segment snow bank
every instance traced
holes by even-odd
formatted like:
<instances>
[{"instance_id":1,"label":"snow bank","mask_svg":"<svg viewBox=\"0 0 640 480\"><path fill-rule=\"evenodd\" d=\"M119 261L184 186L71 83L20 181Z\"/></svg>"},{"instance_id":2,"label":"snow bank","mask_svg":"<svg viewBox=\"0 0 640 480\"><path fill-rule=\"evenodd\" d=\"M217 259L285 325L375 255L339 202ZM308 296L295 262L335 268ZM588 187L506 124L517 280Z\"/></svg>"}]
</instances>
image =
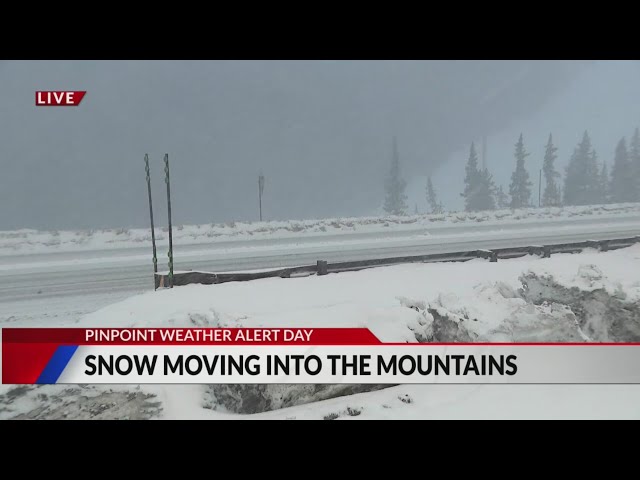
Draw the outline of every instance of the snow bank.
<instances>
[{"instance_id":1,"label":"snow bank","mask_svg":"<svg viewBox=\"0 0 640 480\"><path fill-rule=\"evenodd\" d=\"M295 279L269 279L207 286L193 285L138 295L90 314L76 324L80 327L244 326L249 327L368 327L385 342L472 341L640 341L640 244L622 250L555 255L551 258L525 257L493 263L478 259L463 263L435 264L411 264ZM259 412L251 418L357 418L386 417L429 418L437 403L446 415L465 417L481 410L482 402L496 402L496 391L502 391L500 402L508 407L503 411L486 404L494 417L514 415L553 417L566 408L541 399L564 386L540 387L540 393L526 397L524 386L401 386L355 395L358 389L306 386L230 387L210 386L144 385L138 390L149 397L132 397L132 402L155 418L239 418L234 412ZM30 388L27 392L6 387L0 391L0 418L34 415L35 410L51 403L48 397L69 387L51 386L44 390ZM628 415L640 417L640 388L625 386L635 403L620 400L577 412L602 417L622 415L616 404ZM85 410L69 414L91 419L97 402L84 400ZM131 414L115 409L111 418ZM91 396L100 395L100 387L92 387ZM509 410L515 400L526 403ZM37 400L40 392L46 393L48 399ZM349 396L317 402L340 394ZM479 404L470 408L474 398ZM161 407L149 406L160 401ZM607 392L600 398L610 398Z\"/></svg>"},{"instance_id":2,"label":"snow bank","mask_svg":"<svg viewBox=\"0 0 640 480\"><path fill-rule=\"evenodd\" d=\"M174 227L173 238L174 244L185 245L212 244L216 242L263 239L281 239L307 237L323 238L338 234L352 233L384 233L392 230L398 232L439 228L449 226L475 225L498 226L510 223L526 224L543 220L554 220L558 221L581 218L600 218L605 217L613 219L637 218L640 214L640 204L623 204L523 209L480 212L454 212L438 215L420 215L344 218L291 221L249 222L229 222L224 224L182 225ZM151 246L151 236L149 228L119 228L115 229L64 231L42 231L27 229L0 232L0 255L12 255L18 253L34 253L108 250ZM157 228L156 237L157 242L165 242L168 230L164 228Z\"/></svg>"}]
</instances>

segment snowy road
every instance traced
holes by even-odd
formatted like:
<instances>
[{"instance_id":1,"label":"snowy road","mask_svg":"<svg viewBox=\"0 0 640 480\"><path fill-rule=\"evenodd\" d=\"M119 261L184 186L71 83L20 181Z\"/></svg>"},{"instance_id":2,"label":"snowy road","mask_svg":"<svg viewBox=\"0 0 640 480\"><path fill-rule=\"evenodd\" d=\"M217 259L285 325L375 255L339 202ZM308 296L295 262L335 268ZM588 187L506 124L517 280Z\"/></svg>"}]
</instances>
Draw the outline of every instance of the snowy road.
<instances>
[{"instance_id":1,"label":"snowy road","mask_svg":"<svg viewBox=\"0 0 640 480\"><path fill-rule=\"evenodd\" d=\"M315 263L319 258L333 262L460 251L488 248L498 248L627 237L640 234L640 218L634 216L611 218L599 217L527 222L509 222L502 225L454 225L398 231L367 233L362 232L331 235L310 235L293 238L230 240L219 241L206 245L174 245L175 270L199 270L220 272L285 267ZM49 318L57 324L71 322L84 314L127 297L153 288L152 268L149 247L136 247L127 249L0 256L0 273L4 280L0 285L0 324L28 324L30 319ZM166 245L160 244L158 251L160 269L166 268Z\"/></svg>"}]
</instances>

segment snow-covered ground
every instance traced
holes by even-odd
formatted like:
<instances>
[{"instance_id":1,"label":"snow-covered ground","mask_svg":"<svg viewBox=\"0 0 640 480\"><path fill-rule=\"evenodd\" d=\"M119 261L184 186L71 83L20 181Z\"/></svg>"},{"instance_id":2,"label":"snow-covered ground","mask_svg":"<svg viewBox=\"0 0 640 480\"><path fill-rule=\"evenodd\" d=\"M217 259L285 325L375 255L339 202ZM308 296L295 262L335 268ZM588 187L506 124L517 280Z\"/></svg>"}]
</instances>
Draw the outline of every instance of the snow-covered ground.
<instances>
[{"instance_id":1,"label":"snow-covered ground","mask_svg":"<svg viewBox=\"0 0 640 480\"><path fill-rule=\"evenodd\" d=\"M526 228L544 220L550 220L559 224L565 221L582 218L587 221L606 217L612 221L640 219L640 204L611 204L612 205L520 209L472 213L464 212L453 212L440 215L414 215L399 217L390 216L355 218L341 218L314 220L259 222L251 223L232 222L227 224L181 225L174 227L173 240L176 245L194 245L246 240L300 239L310 237L321 239L343 234L378 234L382 236L391 231L399 235L406 236L412 232L459 226L471 226L477 232L496 229L502 226L516 223ZM125 249L151 246L151 237L149 228L63 231L42 231L26 229L11 231L0 231L0 256L23 254ZM157 228L156 241L167 242L166 228Z\"/></svg>"},{"instance_id":2,"label":"snow-covered ground","mask_svg":"<svg viewBox=\"0 0 640 480\"><path fill-rule=\"evenodd\" d=\"M252 271L315 264L320 258L331 263L473 250L631 237L640 234L640 205L629 204L598 207L530 210L414 217L385 217L354 220L345 219L325 221L325 225L338 224L334 231L316 231L324 226L309 220L306 231L293 222L282 223L283 229L277 229L278 223L236 226L225 234L208 239L207 243L190 243L194 238L181 235L198 227L186 227L174 231L174 267L176 271L195 270L215 272ZM131 232L118 235L113 230L94 237L80 232L59 233L59 245L45 246L51 233L23 232L0 232L6 244L0 247L0 272L4 280L0 285L0 323L28 324L47 321L49 325L75 320L100 308L153 288L151 249L147 241L131 241ZM167 268L166 241L158 242L158 265L161 271ZM260 234L232 234L254 228L265 230ZM89 240L81 249L74 241L81 237ZM119 242L107 243L109 234L118 237ZM149 235L139 229L140 236Z\"/></svg>"},{"instance_id":3,"label":"snow-covered ground","mask_svg":"<svg viewBox=\"0 0 640 480\"><path fill-rule=\"evenodd\" d=\"M55 326L100 327L188 326L311 327L368 327L383 341L391 342L470 339L480 341L640 341L640 244L629 248L603 253L591 251L580 254L553 255L550 259L527 257L491 263L480 259L462 263L401 265L354 272L290 279L268 279L208 286L195 285L137 295L75 320L70 318L57 322ZM123 386L58 386L32 387L1 386L0 393L0 418L255 418L260 419L283 418L351 419L377 418L640 418L640 385L617 386L429 385L402 386L299 405L248 415L233 414L214 387L201 385L144 385L134 388ZM39 317L2 326L52 326L51 322Z\"/></svg>"}]
</instances>

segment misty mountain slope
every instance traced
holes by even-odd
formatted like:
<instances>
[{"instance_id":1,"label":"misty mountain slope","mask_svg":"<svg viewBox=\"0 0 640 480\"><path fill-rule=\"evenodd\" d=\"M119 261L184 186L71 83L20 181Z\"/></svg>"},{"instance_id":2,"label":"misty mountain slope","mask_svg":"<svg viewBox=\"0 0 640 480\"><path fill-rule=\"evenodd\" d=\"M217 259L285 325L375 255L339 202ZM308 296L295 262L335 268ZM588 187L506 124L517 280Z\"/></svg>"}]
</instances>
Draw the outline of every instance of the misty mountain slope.
<instances>
[{"instance_id":1,"label":"misty mountain slope","mask_svg":"<svg viewBox=\"0 0 640 480\"><path fill-rule=\"evenodd\" d=\"M622 136L630 137L635 127L640 127L640 61L601 61L588 66L564 89L560 90L536 111L515 120L498 133L487 135L487 166L493 175L497 185L502 184L507 193L511 175L515 166L514 147L520 133L524 136L525 148L531 154L525 161L532 183L532 201L537 205L539 171L542 167L545 146L550 133L558 150L556 169L564 175L564 170L575 147L581 139L584 131L588 130L600 162L607 161L610 169L613 161L615 146ZM431 171L426 165L421 174L412 178L408 187L409 203L412 210L416 202L421 212L428 209L424 192L427 174L432 173L434 186L446 207L450 209L462 209L464 204L460 194L463 190L464 169L468 156L470 143L474 140L480 159L482 150L482 137L485 132L478 130L466 139L466 144L439 166Z\"/></svg>"},{"instance_id":2,"label":"misty mountain slope","mask_svg":"<svg viewBox=\"0 0 640 480\"><path fill-rule=\"evenodd\" d=\"M199 223L257 218L257 175L262 169L267 179L264 202L266 219L303 218L367 214L379 203L393 135L398 135L404 166L410 175L423 173L425 165L438 165L474 135L480 125L494 131L540 104L584 67L583 62L367 61L0 61L0 80L4 86L0 101L0 168L0 228L96 228L144 225L148 221L142 157L151 154L154 195L159 222L165 217L162 154L171 155L173 212L177 223ZM43 108L34 106L34 90L76 89L88 92L78 108Z\"/></svg>"}]
</instances>

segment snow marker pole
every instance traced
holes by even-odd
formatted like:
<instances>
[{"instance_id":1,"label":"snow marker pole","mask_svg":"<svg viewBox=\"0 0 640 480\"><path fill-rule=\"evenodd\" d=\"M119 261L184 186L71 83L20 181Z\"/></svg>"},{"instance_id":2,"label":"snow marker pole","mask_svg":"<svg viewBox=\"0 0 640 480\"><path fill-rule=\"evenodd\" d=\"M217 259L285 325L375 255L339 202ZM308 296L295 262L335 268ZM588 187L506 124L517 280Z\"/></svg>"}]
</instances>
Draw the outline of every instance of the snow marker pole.
<instances>
[{"instance_id":1,"label":"snow marker pole","mask_svg":"<svg viewBox=\"0 0 640 480\"><path fill-rule=\"evenodd\" d=\"M539 172L539 187L538 204L539 209L541 206L541 191L542 173L542 169L540 169Z\"/></svg>"},{"instance_id":2,"label":"snow marker pole","mask_svg":"<svg viewBox=\"0 0 640 480\"><path fill-rule=\"evenodd\" d=\"M261 172L258 179L259 193L259 218L262 223L263 218L262 213L262 198L264 187L265 182L265 178L263 174Z\"/></svg>"},{"instance_id":3,"label":"snow marker pole","mask_svg":"<svg viewBox=\"0 0 640 480\"><path fill-rule=\"evenodd\" d=\"M150 216L151 237L152 241L153 257L154 281L154 290L157 290L156 282L157 266L157 255L155 235L154 223L151 188L150 177L149 158L148 154L145 154L144 161L145 163L146 179L148 190L148 196Z\"/></svg>"},{"instance_id":4,"label":"snow marker pole","mask_svg":"<svg viewBox=\"0 0 640 480\"><path fill-rule=\"evenodd\" d=\"M168 224L169 246L168 258L169 274L169 283L168 287L173 289L173 282L174 278L173 269L173 257L172 234L171 211L170 186L169 161L168 154L165 154L164 158L165 166L165 170L166 176L165 180L167 187L168 216Z\"/></svg>"}]
</instances>

